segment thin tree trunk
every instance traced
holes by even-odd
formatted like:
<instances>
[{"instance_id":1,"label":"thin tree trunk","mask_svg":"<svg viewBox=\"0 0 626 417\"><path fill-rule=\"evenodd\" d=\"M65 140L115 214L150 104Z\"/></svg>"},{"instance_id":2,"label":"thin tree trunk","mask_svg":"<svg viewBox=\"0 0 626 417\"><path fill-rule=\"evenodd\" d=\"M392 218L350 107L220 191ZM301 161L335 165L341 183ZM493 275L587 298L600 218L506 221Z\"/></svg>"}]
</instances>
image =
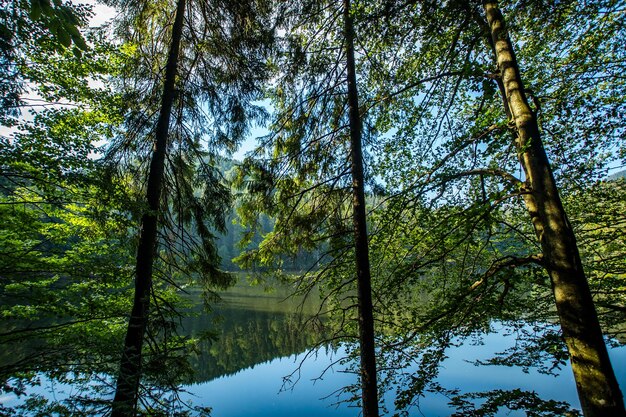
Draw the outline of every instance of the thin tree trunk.
<instances>
[{"instance_id":1,"label":"thin tree trunk","mask_svg":"<svg viewBox=\"0 0 626 417\"><path fill-rule=\"evenodd\" d=\"M168 140L170 118L175 94L175 83L182 32L185 7L185 0L178 0L169 53L167 60L160 113L155 132L154 146L149 171L146 196L149 209L142 215L139 244L137 252L134 302L127 330L114 399L112 406L112 417L135 416L141 370L143 340L148 320L154 258L157 247L157 227Z\"/></svg>"},{"instance_id":2,"label":"thin tree trunk","mask_svg":"<svg viewBox=\"0 0 626 417\"><path fill-rule=\"evenodd\" d=\"M354 31L352 17L350 13L350 0L343 0L346 57L347 61L347 80L352 171L353 209L353 222L357 276L358 306L360 354L360 377L361 381L363 417L379 417L378 405L377 376L376 371L373 308L371 289L371 281L366 220L362 147L361 122L359 111L358 95L354 51Z\"/></svg>"},{"instance_id":3,"label":"thin tree trunk","mask_svg":"<svg viewBox=\"0 0 626 417\"><path fill-rule=\"evenodd\" d=\"M563 207L548 159L544 150L535 114L528 104L516 59L503 17L496 0L485 0L484 6L505 96L505 105L516 129L515 145L526 177L525 204L531 217L535 232L541 246L547 271L550 277L561 328L567 346L583 412L586 417L622 417L626 415L622 395L609 359L588 283L583 269L574 234Z\"/></svg>"}]
</instances>

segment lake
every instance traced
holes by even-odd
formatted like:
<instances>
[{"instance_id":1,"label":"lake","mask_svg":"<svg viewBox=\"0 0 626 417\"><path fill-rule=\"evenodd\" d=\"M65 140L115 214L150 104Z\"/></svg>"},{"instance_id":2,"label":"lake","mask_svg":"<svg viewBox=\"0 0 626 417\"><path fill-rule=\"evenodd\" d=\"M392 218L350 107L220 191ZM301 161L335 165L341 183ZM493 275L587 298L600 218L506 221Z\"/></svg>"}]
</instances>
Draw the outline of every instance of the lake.
<instances>
[{"instance_id":1,"label":"lake","mask_svg":"<svg viewBox=\"0 0 626 417\"><path fill-rule=\"evenodd\" d=\"M345 366L334 363L347 355L344 348L308 350L319 340L319 336L302 326L302 320L315 313L319 307L313 298L301 304L301 300L289 298L290 289L280 288L269 294L258 287L251 287L241 283L223 294L223 302L215 312L222 317L219 340L207 348L198 363L197 382L186 387L188 393L183 397L197 405L212 407L214 417L254 416L358 416L359 409L337 401L346 398L336 395L344 387L357 382L357 376L346 371ZM543 398L569 402L573 407L579 407L573 376L568 365L556 377L531 371L524 373L522 369L500 366L476 366L469 362L489 359L493 353L503 351L515 343L514 337L505 335L509 329L500 323L493 323L492 332L484 337L483 344L462 346L450 349L447 359L443 362L438 381L444 386L468 392L495 389L511 389L520 388L535 392ZM444 396L434 394L421 400L419 410L413 409L411 414L429 416L448 416L453 412ZM622 389L626 388L626 346L609 350ZM192 334L203 328L201 322L210 327L210 316L201 316L187 322L186 331ZM387 408L393 409L393 398L391 393L384 398ZM296 384L285 384L284 378L295 373ZM526 415L522 412L502 413L509 416Z\"/></svg>"},{"instance_id":2,"label":"lake","mask_svg":"<svg viewBox=\"0 0 626 417\"><path fill-rule=\"evenodd\" d=\"M268 293L260 287L251 287L242 282L222 294L222 301L211 314L203 311L199 303L195 311L197 316L185 318L181 323L180 333L197 336L207 332L217 332L215 340L204 339L200 342L198 352L188 357L195 371L194 377L184 385L180 397L184 402L212 409L212 417L252 416L359 416L361 410L343 401L348 398L341 389L357 382L356 375L346 371L346 364L339 363L346 355L347 345L338 345L333 348L325 346L312 350L324 336L322 330L314 330L302 324L318 310L318 302L314 296L305 301L289 297L291 290L283 286ZM492 332L485 336L481 344L449 348L447 359L442 364L438 382L443 386L469 392L494 389L509 389L520 388L535 392L543 398L570 402L575 408L579 406L571 370L566 366L557 377L500 366L474 366L471 361L488 359L495 352L502 351L514 344L516 339L506 335L509 329L501 323L493 323ZM410 409L410 415L433 417L450 415L453 411L448 405L448 399L441 394L430 394L420 400L419 408ZM62 384L43 375L40 386L27 388L57 401L79 392L78 387ZM626 347L620 347L609 350L622 389L626 388ZM391 393L382 398L387 408L393 412L393 397ZM14 396L5 395L0 402L9 406L18 401ZM498 415L523 416L523 412L502 412Z\"/></svg>"}]
</instances>

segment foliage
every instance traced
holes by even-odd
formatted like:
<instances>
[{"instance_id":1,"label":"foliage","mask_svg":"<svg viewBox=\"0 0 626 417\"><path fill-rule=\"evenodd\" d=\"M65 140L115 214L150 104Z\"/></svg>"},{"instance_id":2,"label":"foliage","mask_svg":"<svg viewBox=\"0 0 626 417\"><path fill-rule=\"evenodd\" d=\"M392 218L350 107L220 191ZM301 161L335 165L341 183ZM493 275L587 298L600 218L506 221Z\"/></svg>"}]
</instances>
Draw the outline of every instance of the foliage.
<instances>
[{"instance_id":1,"label":"foliage","mask_svg":"<svg viewBox=\"0 0 626 417\"><path fill-rule=\"evenodd\" d=\"M3 377L14 371L13 366L30 371L53 368L56 362L70 363L83 354L85 363L100 361L98 355L114 348L118 341L121 311L128 304L123 291L129 279L128 255L133 243L129 237L128 210L121 207L122 184L107 184L95 160L98 150L94 142L110 137L119 121L116 95L104 90L94 91L88 87L88 79L102 79L112 73L113 67L108 58L115 56L109 45L102 44L90 51L85 58L93 59L89 64L80 57L60 50L50 57L50 50L39 48L20 52L33 63L26 71L30 80L40 80L39 90L44 100L55 101L64 98L73 102L66 107L48 107L19 122L10 136L1 138L0 164L2 173L0 181L1 246L3 344L9 345L24 341L23 352L3 364ZM102 341L100 349L89 337Z\"/></svg>"},{"instance_id":2,"label":"foliage","mask_svg":"<svg viewBox=\"0 0 626 417\"><path fill-rule=\"evenodd\" d=\"M259 139L259 145L241 165L234 184L243 191L238 213L242 226L248 233L243 236L242 246L247 247L255 236L262 235L263 240L254 248L248 249L235 260L243 268L279 273L288 268L288 258L295 258L311 252L319 254L302 276L300 289L305 293L318 283L329 290L325 300L349 298L355 283L351 264L354 257L349 231L351 226L350 168L348 120L345 73L345 59L341 4L321 2L303 2L299 4L283 5L277 9L280 36L270 59L273 81L266 91L273 113L269 134ZM273 220L273 231L261 233L259 213L263 213ZM337 305L337 312L349 313L350 309Z\"/></svg>"},{"instance_id":3,"label":"foliage","mask_svg":"<svg viewBox=\"0 0 626 417\"><path fill-rule=\"evenodd\" d=\"M520 410L525 410L527 417L550 417L565 416L569 417L580 416L578 411L570 408L568 404L552 400L544 400L538 397L537 393L516 389L511 391L495 390L484 393L470 393L452 398L451 405L460 411L453 413L451 417L473 416L471 417L493 416L497 415L498 411L503 408L513 411ZM484 403L477 406L471 402L474 400L484 400Z\"/></svg>"},{"instance_id":4,"label":"foliage","mask_svg":"<svg viewBox=\"0 0 626 417\"><path fill-rule=\"evenodd\" d=\"M624 178L611 180L605 180L590 184L582 189L576 190L566 197L566 203L573 213L572 222L577 233L587 275L595 297L595 302L607 335L620 338L624 332L623 324L625 311L623 297L626 275L626 271L624 263L624 249L625 237L623 233L624 214L624 206L626 194Z\"/></svg>"},{"instance_id":5,"label":"foliage","mask_svg":"<svg viewBox=\"0 0 626 417\"><path fill-rule=\"evenodd\" d=\"M370 239L382 390L396 389L396 409L401 413L431 391L447 393L458 415L490 416L504 407L539 416L577 414L565 405L520 390L465 393L434 383L448 348L486 335L495 319L514 328L518 345L479 364L515 366L556 374L569 358L556 322L543 256L523 205L525 178L511 140L513 131L502 97L480 2L395 1L375 2L362 0L355 3L358 86L362 93ZM334 319L330 340L351 340L356 336L353 252L350 232L350 189L343 37L340 4L315 1L276 4L259 0L245 2L189 1L185 25L161 207L158 255L145 375L146 414L176 406L158 399L190 369L183 357L195 346L175 333L180 308L179 289L200 281L210 295L234 281L223 269L240 267L285 279L287 271L300 270L299 292L308 293L321 284L324 312ZM24 385L63 362L73 364L49 375L62 380L69 369L92 376L116 370L110 359L119 355L137 235L137 221L146 208L142 199L160 101L172 10L170 2L106 2L120 7L114 45L95 32L79 31L90 14L89 8L55 0L3 1L0 13L0 123L13 130L0 138L0 310L4 324L0 344L26 342L1 375L18 375L3 390L21 393ZM606 180L607 174L624 164L625 60L623 2L616 0L549 2L542 0L502 0L527 91L572 224L605 334L619 338L624 334L624 179ZM270 120L270 134L258 139L258 147L235 170L227 158L250 133L250 126ZM70 414L70 407L33 397L24 406L42 413ZM243 332L211 346L210 350L244 348ZM163 379L157 377L165 362L170 367ZM268 98L271 116L258 100ZM242 192L233 200L231 183ZM28 104L31 116L18 114ZM85 406L93 412L104 404Z\"/></svg>"},{"instance_id":6,"label":"foliage","mask_svg":"<svg viewBox=\"0 0 626 417\"><path fill-rule=\"evenodd\" d=\"M375 267L378 330L392 337L380 337L383 367L405 366L400 358L431 358L420 366L433 371L416 376L417 385L405 384L404 395L420 397L436 370L447 344L437 342L455 336L463 338L486 330L492 320L521 320L545 329L528 338L515 353L494 361L538 366L547 372L567 358L560 334L545 330L556 320L540 249L522 203L525 179L511 141L512 130L498 93L497 76L482 21L480 2L392 2L359 2L355 15L359 40L358 68L363 91L368 91L362 110L368 133L372 263ZM300 248L327 245L317 270L306 279L323 283L333 295L348 289L352 273L343 260L350 251L345 235L347 218L345 141L341 140L346 125L344 93L339 82L341 71L338 34L332 30L337 10L318 4L298 10L286 18L307 22L286 30L275 64L278 72L269 94L276 114L270 134L259 140L259 147L244 164L239 183L251 193L240 211L244 224L254 227L259 209L276 218L274 229L257 248L238 258L247 266L281 268L280 253L295 253ZM619 1L571 2L547 6L539 1L504 3L528 90L541 123L550 159L557 168L557 177L573 222L587 210L602 212L624 195L619 190L611 197L593 184L622 158L622 126L617 119L623 111L622 83L617 74L624 63L622 51L614 47L624 35ZM591 271L601 258L606 269L623 253L623 241L613 240L612 251L596 257L585 257L585 267ZM349 335L349 295L329 310ZM610 304L602 323L611 327L623 320L621 302L615 298ZM620 291L621 285L613 274L592 273L592 284ZM611 210L605 221L603 243L620 227L619 211ZM592 238L583 230L588 218L580 223L579 244L584 254ZM420 355L433 349L433 355Z\"/></svg>"},{"instance_id":7,"label":"foliage","mask_svg":"<svg viewBox=\"0 0 626 417\"><path fill-rule=\"evenodd\" d=\"M70 49L79 58L89 47L80 29L91 15L90 7L57 0L25 0L13 1L3 0L0 4L0 64L3 68L0 72L0 90L2 98L0 102L0 121L2 125L11 125L16 122L20 106L25 104L22 94L28 90L28 83L40 81L35 78L31 78L29 69L33 64L29 58L32 53L43 53L51 57L57 54L63 54Z\"/></svg>"},{"instance_id":8,"label":"foliage","mask_svg":"<svg viewBox=\"0 0 626 417\"><path fill-rule=\"evenodd\" d=\"M205 2L190 2L185 20L179 74L170 132L164 179L166 192L162 201L162 214L159 219L163 262L158 270L161 278L171 283L183 268L191 278L204 280L208 288L224 288L232 283L232 277L222 272L215 242L216 234L223 231L231 200L221 169L223 151L232 151L246 134L253 121L264 117L264 110L251 102L259 95L259 81L264 78L262 46L271 34L262 25L266 12L263 2L249 2L247 10L239 10L236 4L219 5ZM107 159L120 177L129 176L139 187L139 192L145 191L146 178L161 95L161 70L164 66L171 27L166 23L172 12L171 7L158 3L137 4L122 2L124 21L118 22L118 36L125 42L124 49L131 53L131 58L117 80L125 101L134 103L125 115L125 133L117 136L107 150ZM249 26L241 27L239 19L247 20ZM221 25L230 28L225 31L217 30ZM164 30L154 30L162 25Z\"/></svg>"}]
</instances>

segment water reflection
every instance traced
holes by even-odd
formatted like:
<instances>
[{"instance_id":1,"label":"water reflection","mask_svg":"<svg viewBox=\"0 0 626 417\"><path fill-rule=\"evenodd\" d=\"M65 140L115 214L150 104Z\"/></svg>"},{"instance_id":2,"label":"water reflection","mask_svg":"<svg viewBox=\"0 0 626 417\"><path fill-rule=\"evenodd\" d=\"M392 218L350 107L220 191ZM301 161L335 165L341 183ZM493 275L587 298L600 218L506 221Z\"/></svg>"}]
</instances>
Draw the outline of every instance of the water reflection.
<instances>
[{"instance_id":1,"label":"water reflection","mask_svg":"<svg viewBox=\"0 0 626 417\"><path fill-rule=\"evenodd\" d=\"M356 383L356 375L342 372L342 365L330 366L335 360L345 355L345 351L341 350L336 351L321 349L316 356L304 358L306 353L280 358L243 370L237 374L186 387L188 393L184 398L196 404L210 406L215 417L256 416L300 416L307 417L322 416L345 417L358 415L360 410L344 403L336 404L338 398L334 395L345 386ZM297 367L300 380L292 389L284 390L283 377L293 372ZM323 379L317 380L323 370L326 370Z\"/></svg>"},{"instance_id":2,"label":"water reflection","mask_svg":"<svg viewBox=\"0 0 626 417\"><path fill-rule=\"evenodd\" d=\"M357 416L360 410L345 403L334 405L338 400L345 400L348 396L335 396L345 387L356 383L356 375L344 371L349 364L335 362L346 356L346 346L337 349L321 348L312 355L310 349L324 339L323 328L303 325L317 312L319 305L315 295L306 300L289 297L291 289L287 287L268 293L260 287L251 287L243 282L222 295L223 300L210 314L204 311L197 293L191 295L198 300L195 310L196 316L184 318L180 326L180 333L201 338L195 352L184 355L194 372L193 376L184 378L182 400L203 407L211 407L215 417L300 415L304 416ZM470 362L487 359L496 352L503 351L516 343L515 336L495 322L493 332L485 336L482 344L458 346L447 351L448 357L442 364L438 379L440 385L466 392L483 390L520 388L536 392L544 398L570 402L575 407L579 406L571 370L566 366L558 377L538 374L532 370L527 374L519 368L489 366L475 367ZM90 380L80 380L75 384L60 384L58 374L50 379L41 374L41 387L27 387L29 392L60 401L75 395L83 389L99 386L106 388L108 373L91 374ZM429 393L420 401L419 410L412 409L409 415L447 416L455 412L448 405L449 399L439 394ZM609 351L622 388L626 387L626 349L622 347ZM283 378L290 374L299 381L292 390L284 392ZM383 399L389 411L393 412L394 386ZM15 396L0 397L0 416L2 412L1 405L15 405ZM110 394L100 392L101 408L108 404ZM503 411L497 415L522 416L524 412ZM160 391L155 397L162 400L171 393ZM91 400L97 398L93 391L83 394ZM214 332L214 339L200 337L207 332ZM11 352L4 352L3 359L11 359ZM172 405L178 397L172 396Z\"/></svg>"},{"instance_id":3,"label":"water reflection","mask_svg":"<svg viewBox=\"0 0 626 417\"><path fill-rule=\"evenodd\" d=\"M211 406L214 416L224 417L263 416L359 416L359 409L340 401L348 399L347 395L341 393L343 388L357 382L356 374L345 372L345 365L336 363L340 359L346 357L346 349L320 349L311 355L309 351L276 358L212 380L187 386L185 399L197 405ZM536 393L541 399L569 402L572 407L580 408L572 373L568 363L556 376L538 373L534 368L526 372L519 367L493 366L474 366L473 361L490 359L496 352L505 351L517 342L510 328L500 323L494 323L493 331L485 336L481 343L473 344L469 343L447 350L448 357L443 361L437 381L442 387L455 388L464 393L497 390L522 390ZM440 393L428 392L417 405L409 409L409 415L435 417L452 416L456 410L449 405L450 398ZM626 387L626 373L620 372L626 365L626 347L610 349L611 360L618 371L618 379L622 387ZM395 388L391 388L381 399L392 416L394 410ZM295 371L299 381L291 390L284 391L283 377ZM504 408L493 415L512 417L528 415L524 410L512 411ZM417 369L405 369L410 373Z\"/></svg>"},{"instance_id":4,"label":"water reflection","mask_svg":"<svg viewBox=\"0 0 626 417\"><path fill-rule=\"evenodd\" d=\"M181 323L181 333L200 338L198 349L189 358L195 374L192 382L198 383L237 373L243 370L276 358L287 357L304 351L314 346L323 339L323 327L313 324L310 320L317 311L319 305L318 298L314 296L308 298L290 297L291 289L285 286L267 293L262 287L252 287L240 282L237 286L222 294L222 301L216 305L212 313L205 313L199 304L195 309L196 317L188 317ZM214 338L200 337L206 333L212 333Z\"/></svg>"},{"instance_id":5,"label":"water reflection","mask_svg":"<svg viewBox=\"0 0 626 417\"><path fill-rule=\"evenodd\" d=\"M202 406L210 406L218 417L301 415L356 416L360 410L347 403L335 404L339 401L347 399L348 395L337 395L345 387L357 382L355 374L345 372L346 364L335 363L347 354L345 349L319 349L313 354L308 350L322 340L323 333L302 325L318 309L315 297L301 304L301 300L288 298L290 290L284 288L269 294L260 289L241 284L224 295L224 301L213 315L204 315L184 321L184 330L195 336L203 331L218 328L220 332L216 341L202 341L201 353L191 358L198 375L184 388L189 392L184 398ZM496 352L505 351L517 342L513 331L502 324L494 323L492 331L477 344L468 343L448 350L446 359L442 364L437 382L446 388L457 388L462 392L517 389L535 392L542 398L568 402L575 407L579 407L575 386L569 365L565 366L557 377L538 373L532 369L526 373L520 368L500 366L473 366L473 361L490 359ZM429 393L419 403L419 411L414 407L410 414L432 416L448 416L454 413L445 394ZM611 349L611 355L616 369L623 369L626 364L626 348ZM284 393L283 377L291 375L300 382L292 389ZM382 399L389 411L393 413L394 387ZM503 410L496 415L525 416L525 411ZM217 327L212 325L212 317L222 317ZM626 375L622 372L618 377L622 385L626 384ZM410 374L416 369L405 369Z\"/></svg>"}]
</instances>

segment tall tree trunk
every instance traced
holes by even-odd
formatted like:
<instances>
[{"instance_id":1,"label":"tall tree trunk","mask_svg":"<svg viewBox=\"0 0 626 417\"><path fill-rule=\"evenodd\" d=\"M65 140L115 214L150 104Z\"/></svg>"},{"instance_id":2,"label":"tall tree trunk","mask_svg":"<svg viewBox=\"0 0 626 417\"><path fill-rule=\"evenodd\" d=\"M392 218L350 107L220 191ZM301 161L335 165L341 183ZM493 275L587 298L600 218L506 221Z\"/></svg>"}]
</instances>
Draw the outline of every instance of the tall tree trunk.
<instances>
[{"instance_id":1,"label":"tall tree trunk","mask_svg":"<svg viewBox=\"0 0 626 417\"><path fill-rule=\"evenodd\" d=\"M563 207L548 159L542 143L536 117L528 104L516 59L503 17L496 0L484 0L484 6L505 96L505 104L516 130L515 144L526 178L524 201L532 220L535 232L541 246L547 271L550 277L558 315L564 339L567 346L583 412L586 417L622 417L626 415L622 395L609 359L588 283L583 269L574 234Z\"/></svg>"},{"instance_id":2,"label":"tall tree trunk","mask_svg":"<svg viewBox=\"0 0 626 417\"><path fill-rule=\"evenodd\" d=\"M185 0L178 0L175 19L172 31L172 37L166 67L161 106L155 133L154 145L150 164L146 196L149 209L142 215L139 244L137 252L134 302L127 330L114 399L112 406L112 417L134 416L136 409L139 383L141 374L142 350L144 336L148 320L152 283L153 263L157 246L157 227L168 140L170 118L175 94L175 85L185 9Z\"/></svg>"},{"instance_id":3,"label":"tall tree trunk","mask_svg":"<svg viewBox=\"0 0 626 417\"><path fill-rule=\"evenodd\" d=\"M357 277L359 331L360 353L360 377L361 381L363 417L379 417L378 404L377 377L376 371L373 308L371 289L371 280L365 206L361 124L359 109L354 50L354 31L352 17L350 11L350 0L343 0L345 42L347 65L347 80L351 155L352 167L353 213L353 223Z\"/></svg>"}]
</instances>

